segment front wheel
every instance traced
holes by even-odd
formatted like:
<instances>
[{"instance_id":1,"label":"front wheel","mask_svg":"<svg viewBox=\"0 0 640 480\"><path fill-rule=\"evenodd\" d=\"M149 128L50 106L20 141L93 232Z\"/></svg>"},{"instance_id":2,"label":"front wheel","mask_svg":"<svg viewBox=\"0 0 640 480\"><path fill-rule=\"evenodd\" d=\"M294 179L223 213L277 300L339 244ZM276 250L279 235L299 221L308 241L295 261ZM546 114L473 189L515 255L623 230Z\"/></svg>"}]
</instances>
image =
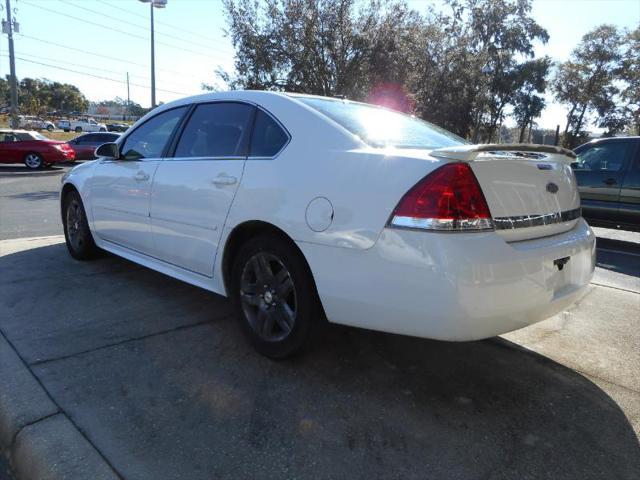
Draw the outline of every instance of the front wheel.
<instances>
[{"instance_id":1,"label":"front wheel","mask_svg":"<svg viewBox=\"0 0 640 480\"><path fill-rule=\"evenodd\" d=\"M48 125L47 127L47 131L52 132L54 131L54 127L52 125Z\"/></svg>"},{"instance_id":2,"label":"front wheel","mask_svg":"<svg viewBox=\"0 0 640 480\"><path fill-rule=\"evenodd\" d=\"M35 153L28 153L24 159L25 166L31 170L35 170L43 168L44 164L44 160L39 154Z\"/></svg>"},{"instance_id":3,"label":"front wheel","mask_svg":"<svg viewBox=\"0 0 640 480\"><path fill-rule=\"evenodd\" d=\"M79 194L75 191L71 191L65 197L63 208L63 223L66 245L68 250L72 257L78 260L89 260L97 257L99 250L95 243L88 225L87 219L83 204Z\"/></svg>"},{"instance_id":4,"label":"front wheel","mask_svg":"<svg viewBox=\"0 0 640 480\"><path fill-rule=\"evenodd\" d=\"M81 133L82 131L82 127L76 127L75 130L76 133Z\"/></svg>"},{"instance_id":5,"label":"front wheel","mask_svg":"<svg viewBox=\"0 0 640 480\"><path fill-rule=\"evenodd\" d=\"M284 358L299 352L309 344L322 319L322 309L311 274L302 256L287 242L275 235L267 234L256 237L243 245L237 255L233 264L231 285L233 298L237 316L243 331L258 352L270 358Z\"/></svg>"},{"instance_id":6,"label":"front wheel","mask_svg":"<svg viewBox=\"0 0 640 480\"><path fill-rule=\"evenodd\" d=\"M99 131L101 132L105 132L108 130L104 128L100 128Z\"/></svg>"}]
</instances>

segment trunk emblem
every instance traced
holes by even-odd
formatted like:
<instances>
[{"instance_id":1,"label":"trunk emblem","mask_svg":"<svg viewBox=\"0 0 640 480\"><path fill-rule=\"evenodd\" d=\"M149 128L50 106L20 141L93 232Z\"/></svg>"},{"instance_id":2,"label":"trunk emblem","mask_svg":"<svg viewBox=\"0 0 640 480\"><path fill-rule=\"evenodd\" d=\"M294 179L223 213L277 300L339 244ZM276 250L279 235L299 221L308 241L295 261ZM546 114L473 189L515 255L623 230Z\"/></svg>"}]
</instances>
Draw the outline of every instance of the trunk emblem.
<instances>
[{"instance_id":1,"label":"trunk emblem","mask_svg":"<svg viewBox=\"0 0 640 480\"><path fill-rule=\"evenodd\" d=\"M546 186L546 190L550 193L554 194L558 192L559 188L558 185L552 182L549 182Z\"/></svg>"}]
</instances>

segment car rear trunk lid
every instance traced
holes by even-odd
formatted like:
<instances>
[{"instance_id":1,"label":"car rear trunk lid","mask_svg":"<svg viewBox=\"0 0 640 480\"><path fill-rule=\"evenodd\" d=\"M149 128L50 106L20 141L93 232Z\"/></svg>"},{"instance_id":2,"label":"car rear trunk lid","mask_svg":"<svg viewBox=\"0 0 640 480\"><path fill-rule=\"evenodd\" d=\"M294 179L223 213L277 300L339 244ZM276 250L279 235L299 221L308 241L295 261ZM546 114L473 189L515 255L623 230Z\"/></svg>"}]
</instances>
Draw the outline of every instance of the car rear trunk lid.
<instances>
[{"instance_id":1,"label":"car rear trunk lid","mask_svg":"<svg viewBox=\"0 0 640 480\"><path fill-rule=\"evenodd\" d=\"M575 177L569 164L575 159L575 154L568 150L552 146L508 144L504 145L474 145L441 149L432 151L432 156L450 161L470 162L471 167L482 189L490 209L496 231L500 235L507 241L518 241L558 234L572 229L580 216L580 201Z\"/></svg>"}]
</instances>

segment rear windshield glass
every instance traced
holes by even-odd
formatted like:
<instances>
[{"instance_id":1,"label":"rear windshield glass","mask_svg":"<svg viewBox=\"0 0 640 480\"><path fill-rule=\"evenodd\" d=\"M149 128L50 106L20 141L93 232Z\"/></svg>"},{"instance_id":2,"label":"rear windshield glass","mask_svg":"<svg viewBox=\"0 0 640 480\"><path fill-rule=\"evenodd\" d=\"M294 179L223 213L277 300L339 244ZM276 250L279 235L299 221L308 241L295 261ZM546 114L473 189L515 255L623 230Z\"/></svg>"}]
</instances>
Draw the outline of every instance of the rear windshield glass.
<instances>
[{"instance_id":1,"label":"rear windshield glass","mask_svg":"<svg viewBox=\"0 0 640 480\"><path fill-rule=\"evenodd\" d=\"M369 144L376 147L385 147L430 149L462 145L468 142L454 134L434 125L411 116L371 105L353 102L300 96L296 98L311 107L333 120Z\"/></svg>"}]
</instances>

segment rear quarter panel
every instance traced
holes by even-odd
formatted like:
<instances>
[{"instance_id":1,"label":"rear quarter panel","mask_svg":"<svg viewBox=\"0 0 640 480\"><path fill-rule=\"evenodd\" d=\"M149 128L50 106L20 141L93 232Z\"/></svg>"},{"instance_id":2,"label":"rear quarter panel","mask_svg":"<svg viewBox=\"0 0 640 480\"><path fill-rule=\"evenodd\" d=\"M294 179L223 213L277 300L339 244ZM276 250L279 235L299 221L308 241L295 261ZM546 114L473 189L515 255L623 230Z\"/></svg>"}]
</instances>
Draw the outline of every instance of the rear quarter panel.
<instances>
[{"instance_id":1,"label":"rear quarter panel","mask_svg":"<svg viewBox=\"0 0 640 480\"><path fill-rule=\"evenodd\" d=\"M276 159L248 159L245 164L244 174L226 223L225 231L248 220L259 220L275 224L298 242L311 242L337 247L365 249L373 246L398 201L417 181L441 163L433 159L404 157L400 150L384 152L369 148L348 132L309 108L289 99L276 97L262 105L284 124L291 136L291 141ZM318 232L312 230L305 219L308 204L316 197L325 197L333 205L333 220L326 230Z\"/></svg>"}]
</instances>

